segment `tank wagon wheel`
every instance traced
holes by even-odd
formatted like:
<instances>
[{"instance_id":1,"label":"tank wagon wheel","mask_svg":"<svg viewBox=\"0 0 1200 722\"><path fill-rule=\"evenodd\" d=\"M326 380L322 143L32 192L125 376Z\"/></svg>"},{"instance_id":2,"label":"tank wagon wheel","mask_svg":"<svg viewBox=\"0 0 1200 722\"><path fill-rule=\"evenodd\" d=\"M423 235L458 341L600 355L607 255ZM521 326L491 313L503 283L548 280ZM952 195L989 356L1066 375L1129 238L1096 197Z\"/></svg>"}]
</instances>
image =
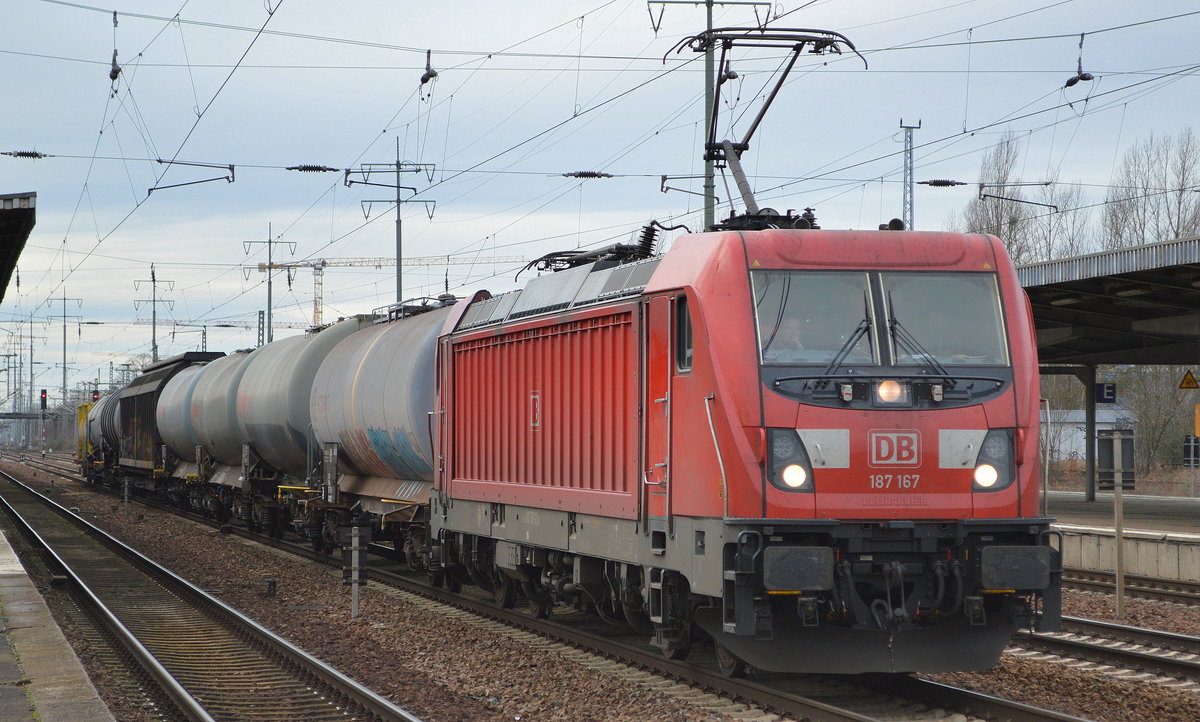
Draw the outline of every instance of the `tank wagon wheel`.
<instances>
[{"instance_id":1,"label":"tank wagon wheel","mask_svg":"<svg viewBox=\"0 0 1200 722\"><path fill-rule=\"evenodd\" d=\"M741 678L746 676L748 669L746 663L735 655L719 642L714 639L715 652L716 659L719 672L724 676L730 678Z\"/></svg>"},{"instance_id":2,"label":"tank wagon wheel","mask_svg":"<svg viewBox=\"0 0 1200 722\"><path fill-rule=\"evenodd\" d=\"M319 554L323 554L327 551L324 544L323 536L319 530L313 530L309 529L309 537L313 551Z\"/></svg>"},{"instance_id":3,"label":"tank wagon wheel","mask_svg":"<svg viewBox=\"0 0 1200 722\"><path fill-rule=\"evenodd\" d=\"M510 576L498 570L493 572L494 578L492 593L495 601L497 605L504 609L512 609L515 605L518 594L518 582Z\"/></svg>"}]
</instances>

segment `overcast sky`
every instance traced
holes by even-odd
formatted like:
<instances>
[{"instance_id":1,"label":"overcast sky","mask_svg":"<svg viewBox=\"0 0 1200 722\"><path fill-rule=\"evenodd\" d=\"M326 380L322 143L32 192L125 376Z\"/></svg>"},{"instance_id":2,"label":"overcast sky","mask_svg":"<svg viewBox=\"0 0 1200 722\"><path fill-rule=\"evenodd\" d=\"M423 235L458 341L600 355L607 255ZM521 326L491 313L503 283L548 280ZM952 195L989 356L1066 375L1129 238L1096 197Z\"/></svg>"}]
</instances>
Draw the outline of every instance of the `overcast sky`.
<instances>
[{"instance_id":1,"label":"overcast sky","mask_svg":"<svg viewBox=\"0 0 1200 722\"><path fill-rule=\"evenodd\" d=\"M704 127L702 56L688 50L667 55L680 39L705 29L703 8L638 0L533 2L440 2L277 0L253 2L114 0L105 5L41 0L4 0L5 31L0 43L4 112L0 114L0 152L39 152L45 159L0 156L0 193L37 192L37 222L0 309L0 329L34 338L36 384L59 394L64 305L70 385L108 377L110 366L151 350L151 295L159 297L158 351L164 357L200 347L200 329L179 324L207 324L210 351L253 346L255 331L215 324L253 324L266 303L266 244L242 243L275 237L274 262L395 257L395 203L391 188L344 184L343 169L407 161L401 211L405 258L483 259L474 264L404 266L404 296L510 290L521 263L490 261L628 240L649 219L700 228L700 198L682 191L660 192L662 174L672 187L698 192ZM717 7L716 26L747 26L778 14L773 26L831 29L851 38L870 66L851 54L803 57L742 159L762 204L782 210L814 207L824 228L870 228L902 214L902 121L916 125L915 177L978 182L980 158L1007 131L1022 141L1021 179L1083 184L1087 204L1101 203L1123 151L1154 134L1177 134L1196 113L1200 6L1190 3L941 0L898 2L820 0ZM721 136L741 138L784 55L781 51L737 50L721 102ZM324 320L371 310L395 300L394 267L329 267L324 274ZM274 274L274 319L298 328L311 320L315 282L310 267ZM916 187L916 227L941 230L979 189ZM340 169L326 174L286 170L302 163ZM1064 88L1080 65L1096 79ZM585 169L614 177L582 180L561 174ZM438 77L422 86L427 50ZM302 331L278 327L275 338ZM371 178L392 185L395 173Z\"/></svg>"}]
</instances>

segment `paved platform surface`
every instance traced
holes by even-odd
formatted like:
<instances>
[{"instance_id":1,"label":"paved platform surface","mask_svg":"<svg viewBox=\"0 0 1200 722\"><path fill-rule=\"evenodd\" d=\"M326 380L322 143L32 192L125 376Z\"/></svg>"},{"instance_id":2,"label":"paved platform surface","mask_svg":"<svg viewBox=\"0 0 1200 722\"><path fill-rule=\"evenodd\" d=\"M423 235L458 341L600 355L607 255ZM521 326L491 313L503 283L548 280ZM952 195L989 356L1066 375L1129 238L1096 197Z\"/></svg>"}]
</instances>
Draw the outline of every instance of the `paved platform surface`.
<instances>
[{"instance_id":1,"label":"paved platform surface","mask_svg":"<svg viewBox=\"0 0 1200 722\"><path fill-rule=\"evenodd\" d=\"M48 609L43 598L22 566L4 534L0 532L0 719L4 722L115 722Z\"/></svg>"},{"instance_id":2,"label":"paved platform surface","mask_svg":"<svg viewBox=\"0 0 1200 722\"><path fill-rule=\"evenodd\" d=\"M1200 534L1200 500L1175 497L1143 496L1126 493L1122 495L1124 528L1128 530L1156 531L1174 534ZM1056 517L1060 523L1112 529L1114 525L1113 494L1106 492L1097 493L1095 501L1087 502L1083 492L1065 492L1051 491L1048 495L1049 516Z\"/></svg>"}]
</instances>

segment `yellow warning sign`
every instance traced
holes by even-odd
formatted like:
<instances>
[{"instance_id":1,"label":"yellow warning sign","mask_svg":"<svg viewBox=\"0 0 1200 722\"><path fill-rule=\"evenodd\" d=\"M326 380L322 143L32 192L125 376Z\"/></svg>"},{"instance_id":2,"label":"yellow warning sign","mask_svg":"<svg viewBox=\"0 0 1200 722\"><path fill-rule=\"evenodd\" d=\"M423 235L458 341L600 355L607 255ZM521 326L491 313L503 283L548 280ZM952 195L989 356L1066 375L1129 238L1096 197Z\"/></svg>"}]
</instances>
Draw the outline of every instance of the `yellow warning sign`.
<instances>
[{"instance_id":1,"label":"yellow warning sign","mask_svg":"<svg viewBox=\"0 0 1200 722\"><path fill-rule=\"evenodd\" d=\"M1179 385L1179 389L1200 389L1200 384L1189 369L1185 374Z\"/></svg>"}]
</instances>

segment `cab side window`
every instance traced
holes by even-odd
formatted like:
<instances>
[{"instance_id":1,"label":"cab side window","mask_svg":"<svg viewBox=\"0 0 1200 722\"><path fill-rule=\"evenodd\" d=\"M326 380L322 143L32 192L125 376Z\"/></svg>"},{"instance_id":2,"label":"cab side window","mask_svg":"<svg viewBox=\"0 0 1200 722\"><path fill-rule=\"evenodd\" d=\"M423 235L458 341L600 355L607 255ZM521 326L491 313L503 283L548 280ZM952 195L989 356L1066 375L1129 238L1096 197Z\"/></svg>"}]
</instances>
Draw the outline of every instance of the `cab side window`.
<instances>
[{"instance_id":1,"label":"cab side window","mask_svg":"<svg viewBox=\"0 0 1200 722\"><path fill-rule=\"evenodd\" d=\"M691 371L693 358L693 337L688 300L687 296L679 295L675 301L675 360L676 370L682 372Z\"/></svg>"}]
</instances>

